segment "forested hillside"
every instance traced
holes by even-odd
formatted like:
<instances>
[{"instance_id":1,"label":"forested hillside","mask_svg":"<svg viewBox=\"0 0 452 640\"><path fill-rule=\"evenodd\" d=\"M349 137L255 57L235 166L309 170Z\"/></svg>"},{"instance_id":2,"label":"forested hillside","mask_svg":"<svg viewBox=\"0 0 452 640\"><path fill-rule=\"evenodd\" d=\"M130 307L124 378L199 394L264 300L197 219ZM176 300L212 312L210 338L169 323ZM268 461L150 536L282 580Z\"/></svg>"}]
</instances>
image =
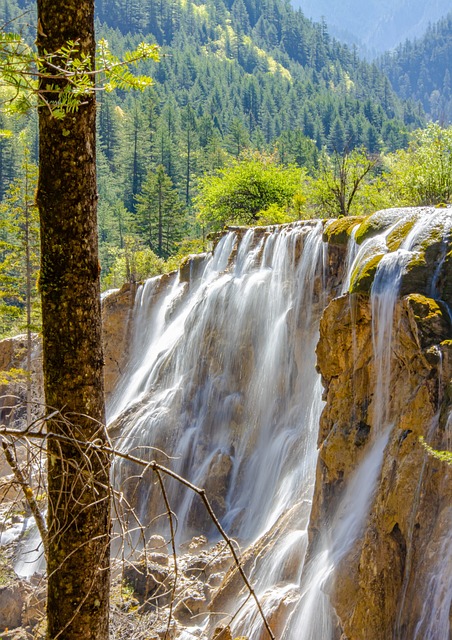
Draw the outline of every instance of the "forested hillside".
<instances>
[{"instance_id":1,"label":"forested hillside","mask_svg":"<svg viewBox=\"0 0 452 640\"><path fill-rule=\"evenodd\" d=\"M293 0L294 6L299 7L310 17L316 20L324 18L334 34L341 39L351 42L359 41L369 54L380 54L384 51L392 49L407 39L421 38L430 24L440 19L450 11L450 0L431 0L427 2L423 0L368 0L364 2L360 0Z\"/></svg>"},{"instance_id":2,"label":"forested hillside","mask_svg":"<svg viewBox=\"0 0 452 640\"><path fill-rule=\"evenodd\" d=\"M452 12L436 23L429 26L423 38L405 42L392 53L385 54L379 61L379 65L389 77L393 87L401 98L409 98L421 101L425 110L432 119L444 123L452 123L452 83L451 79L452 61Z\"/></svg>"},{"instance_id":3,"label":"forested hillside","mask_svg":"<svg viewBox=\"0 0 452 640\"><path fill-rule=\"evenodd\" d=\"M155 78L153 87L143 92L98 92L98 170L100 251L104 286L117 286L125 278L139 278L172 266L162 261L203 246L204 230L194 205L200 178L244 156L258 152L274 163L302 167L308 176L318 171L320 153L339 153L359 147L374 155L406 147L410 130L423 125L425 116L419 104L400 100L377 65L361 61L353 51L331 38L324 24L313 23L283 0L208 0L204 3L176 0L99 0L97 8L97 39L104 38L119 57L143 40L160 44L160 62L142 62L139 71ZM37 136L36 114L31 112L20 118L0 110L0 129L9 130L13 135L0 137L0 198L11 198L10 187L23 183L24 147L29 154L27 162L36 162ZM0 19L10 30L21 31L31 44L35 37L34 3L27 0L0 0ZM305 195L298 194L297 209L301 216ZM3 222L1 232L6 240L9 234ZM272 220L279 220L279 210Z\"/></svg>"}]
</instances>

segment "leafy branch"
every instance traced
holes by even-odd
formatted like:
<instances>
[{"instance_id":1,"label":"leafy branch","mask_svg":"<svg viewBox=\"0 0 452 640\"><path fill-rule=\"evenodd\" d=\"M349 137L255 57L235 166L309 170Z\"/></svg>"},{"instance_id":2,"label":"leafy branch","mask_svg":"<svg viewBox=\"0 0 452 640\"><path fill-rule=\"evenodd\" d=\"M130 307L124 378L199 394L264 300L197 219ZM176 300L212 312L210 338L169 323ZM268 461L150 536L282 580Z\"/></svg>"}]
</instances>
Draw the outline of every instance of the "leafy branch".
<instances>
[{"instance_id":1,"label":"leafy branch","mask_svg":"<svg viewBox=\"0 0 452 640\"><path fill-rule=\"evenodd\" d=\"M82 52L78 40L68 42L55 52L46 52L41 57L27 44L21 35L0 30L0 94L3 98L4 108L10 112L23 113L36 106L46 106L51 112L53 117L61 119L68 113L76 111L94 92L101 91L112 92L115 88L126 90L132 89L141 91L152 84L153 80L149 76L133 74L132 70L143 60L159 61L158 46L142 42L133 50L126 52L122 60L111 52L107 40L101 39L97 45L96 65L93 70L90 56Z\"/></svg>"},{"instance_id":2,"label":"leafy branch","mask_svg":"<svg viewBox=\"0 0 452 640\"><path fill-rule=\"evenodd\" d=\"M419 439L419 441L423 447L428 453L430 455L434 458L441 461L446 463L452 467L452 451L444 450L438 450L434 449L426 443L422 435Z\"/></svg>"}]
</instances>

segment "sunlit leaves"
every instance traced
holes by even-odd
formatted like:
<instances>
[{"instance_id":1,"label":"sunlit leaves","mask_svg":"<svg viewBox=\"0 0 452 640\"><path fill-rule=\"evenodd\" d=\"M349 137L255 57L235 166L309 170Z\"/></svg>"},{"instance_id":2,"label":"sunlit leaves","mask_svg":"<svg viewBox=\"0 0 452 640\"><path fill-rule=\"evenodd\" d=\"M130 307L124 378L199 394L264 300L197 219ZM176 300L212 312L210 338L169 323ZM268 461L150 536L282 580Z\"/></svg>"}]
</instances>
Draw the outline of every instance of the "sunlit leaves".
<instances>
[{"instance_id":1,"label":"sunlit leaves","mask_svg":"<svg viewBox=\"0 0 452 640\"><path fill-rule=\"evenodd\" d=\"M200 223L209 225L214 230L220 229L229 224L243 224L248 225L272 222L287 222L299 216L299 211L295 212L294 201L296 194L302 192L307 178L304 170L294 166L285 167L274 162L274 158L256 152L234 161L228 166L211 175L207 174L200 179L198 185L198 195L195 199L195 205L199 213Z\"/></svg>"},{"instance_id":2,"label":"sunlit leaves","mask_svg":"<svg viewBox=\"0 0 452 640\"><path fill-rule=\"evenodd\" d=\"M399 151L386 157L387 173L386 177L389 189L399 204L412 206L419 205L431 205L443 203L450 203L452 199L452 127L442 128L438 123L431 123L424 129L419 129L412 133L408 149Z\"/></svg>"},{"instance_id":3,"label":"sunlit leaves","mask_svg":"<svg viewBox=\"0 0 452 640\"><path fill-rule=\"evenodd\" d=\"M96 67L97 80L106 91L110 92L117 88L126 90L133 89L142 91L147 87L153 84L153 80L149 76L132 74L131 68L137 67L139 62L145 60L151 60L158 61L158 47L144 42L140 43L134 50L125 52L123 61L110 52L107 40L101 39L98 44L98 49Z\"/></svg>"},{"instance_id":4,"label":"sunlit leaves","mask_svg":"<svg viewBox=\"0 0 452 640\"><path fill-rule=\"evenodd\" d=\"M109 92L117 88L124 90L143 90L154 82L149 76L137 74L134 70L142 60L158 60L158 46L142 42L133 50L125 53L122 60L111 52L107 41L103 38L97 45L96 68L92 69L90 57L82 51L78 41L70 41L55 52L47 52L41 57L17 34L0 31L0 87L7 88L3 101L3 109L12 112L24 113L34 106L46 106L55 118L63 118L66 113L74 112L94 92L103 90Z\"/></svg>"}]
</instances>

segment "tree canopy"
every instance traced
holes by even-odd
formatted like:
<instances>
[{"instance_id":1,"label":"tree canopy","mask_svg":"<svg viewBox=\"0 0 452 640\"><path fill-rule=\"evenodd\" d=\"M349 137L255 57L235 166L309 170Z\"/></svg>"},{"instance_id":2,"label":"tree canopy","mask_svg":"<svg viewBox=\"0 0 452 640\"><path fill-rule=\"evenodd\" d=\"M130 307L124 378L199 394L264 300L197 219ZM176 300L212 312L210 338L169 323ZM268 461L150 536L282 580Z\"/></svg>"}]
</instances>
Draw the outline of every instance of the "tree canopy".
<instances>
[{"instance_id":1,"label":"tree canopy","mask_svg":"<svg viewBox=\"0 0 452 640\"><path fill-rule=\"evenodd\" d=\"M303 192L303 183L306 178L306 171L295 166L283 166L275 163L271 157L255 153L241 159L233 160L229 165L213 174L207 174L200 179L198 185L198 195L194 201L201 223L214 230L222 229L225 225L238 224L247 225L258 224L263 219L265 223L290 221L294 216L294 197ZM277 218L272 221L271 216Z\"/></svg>"}]
</instances>

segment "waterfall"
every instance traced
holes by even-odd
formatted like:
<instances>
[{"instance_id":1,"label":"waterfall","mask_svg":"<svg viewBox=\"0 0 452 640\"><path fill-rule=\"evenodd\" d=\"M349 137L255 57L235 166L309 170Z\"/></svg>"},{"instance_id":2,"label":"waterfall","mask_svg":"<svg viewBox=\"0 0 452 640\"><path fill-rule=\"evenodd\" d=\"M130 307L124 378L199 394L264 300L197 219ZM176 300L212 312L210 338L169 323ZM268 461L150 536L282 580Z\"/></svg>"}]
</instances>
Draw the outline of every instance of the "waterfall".
<instances>
[{"instance_id":1,"label":"waterfall","mask_svg":"<svg viewBox=\"0 0 452 640\"><path fill-rule=\"evenodd\" d=\"M116 446L124 451L145 453L148 446L164 449L173 457L172 468L198 486L212 489L212 473L219 474L223 504L218 505L224 526L241 539L250 542L269 529L292 504L296 495L310 500L314 480L316 431L322 405L320 381L315 369L315 348L318 338L318 320L323 304L323 260L322 223L285 226L259 237L251 229L241 239L232 231L222 239L197 282L183 283L176 279L167 293L153 298L156 285L147 283L139 292L135 309L135 334L130 370L119 387L110 412L111 417L127 415ZM177 505L180 537L189 535L184 527L194 533L203 518L192 494L176 486L170 493L172 504ZM116 486L127 486L129 470L120 461L114 468ZM153 517L145 512L152 500L149 487L142 489L140 517L146 522ZM150 323L149 298L153 301Z\"/></svg>"},{"instance_id":2,"label":"waterfall","mask_svg":"<svg viewBox=\"0 0 452 640\"><path fill-rule=\"evenodd\" d=\"M353 229L344 257L345 273L338 291L328 291L326 244L322 239L323 222L305 222L271 229L232 230L221 239L212 256L206 256L196 276L185 281L175 274L164 288L156 278L139 288L135 304L130 362L109 408L111 434L118 450L158 460L199 487L205 488L225 529L244 545L256 545L267 536L269 552L260 550L264 560L253 568L251 579L266 614L271 617L283 604L284 614L279 633L284 640L334 640L336 619L328 596L335 570L364 530L393 425L390 416L391 360L397 333L395 309L405 271L433 226L445 236L450 229L450 212L401 210L391 223L358 246ZM316 544L306 559L310 510L316 474L318 424L323 407L321 379L316 370L315 348L318 341L320 316L331 297L353 286L353 276L377 254L384 254L377 267L371 292L373 361L376 374L371 407L373 427L364 455L345 484ZM165 529L164 508L155 486L124 460L115 460L112 479L117 490L136 503L136 516L152 532ZM201 531L214 535L207 516L193 494L168 481L168 499L178 518L178 543ZM430 618L427 604L421 621L428 640L445 640L447 597L451 595L443 580L433 574L426 602L442 606L439 623ZM233 633L257 640L264 638L262 623L251 601L240 596L234 607L239 610L231 626ZM408 224L410 228L395 250L390 245L390 239ZM440 266L433 275L430 291L436 295Z\"/></svg>"}]
</instances>

